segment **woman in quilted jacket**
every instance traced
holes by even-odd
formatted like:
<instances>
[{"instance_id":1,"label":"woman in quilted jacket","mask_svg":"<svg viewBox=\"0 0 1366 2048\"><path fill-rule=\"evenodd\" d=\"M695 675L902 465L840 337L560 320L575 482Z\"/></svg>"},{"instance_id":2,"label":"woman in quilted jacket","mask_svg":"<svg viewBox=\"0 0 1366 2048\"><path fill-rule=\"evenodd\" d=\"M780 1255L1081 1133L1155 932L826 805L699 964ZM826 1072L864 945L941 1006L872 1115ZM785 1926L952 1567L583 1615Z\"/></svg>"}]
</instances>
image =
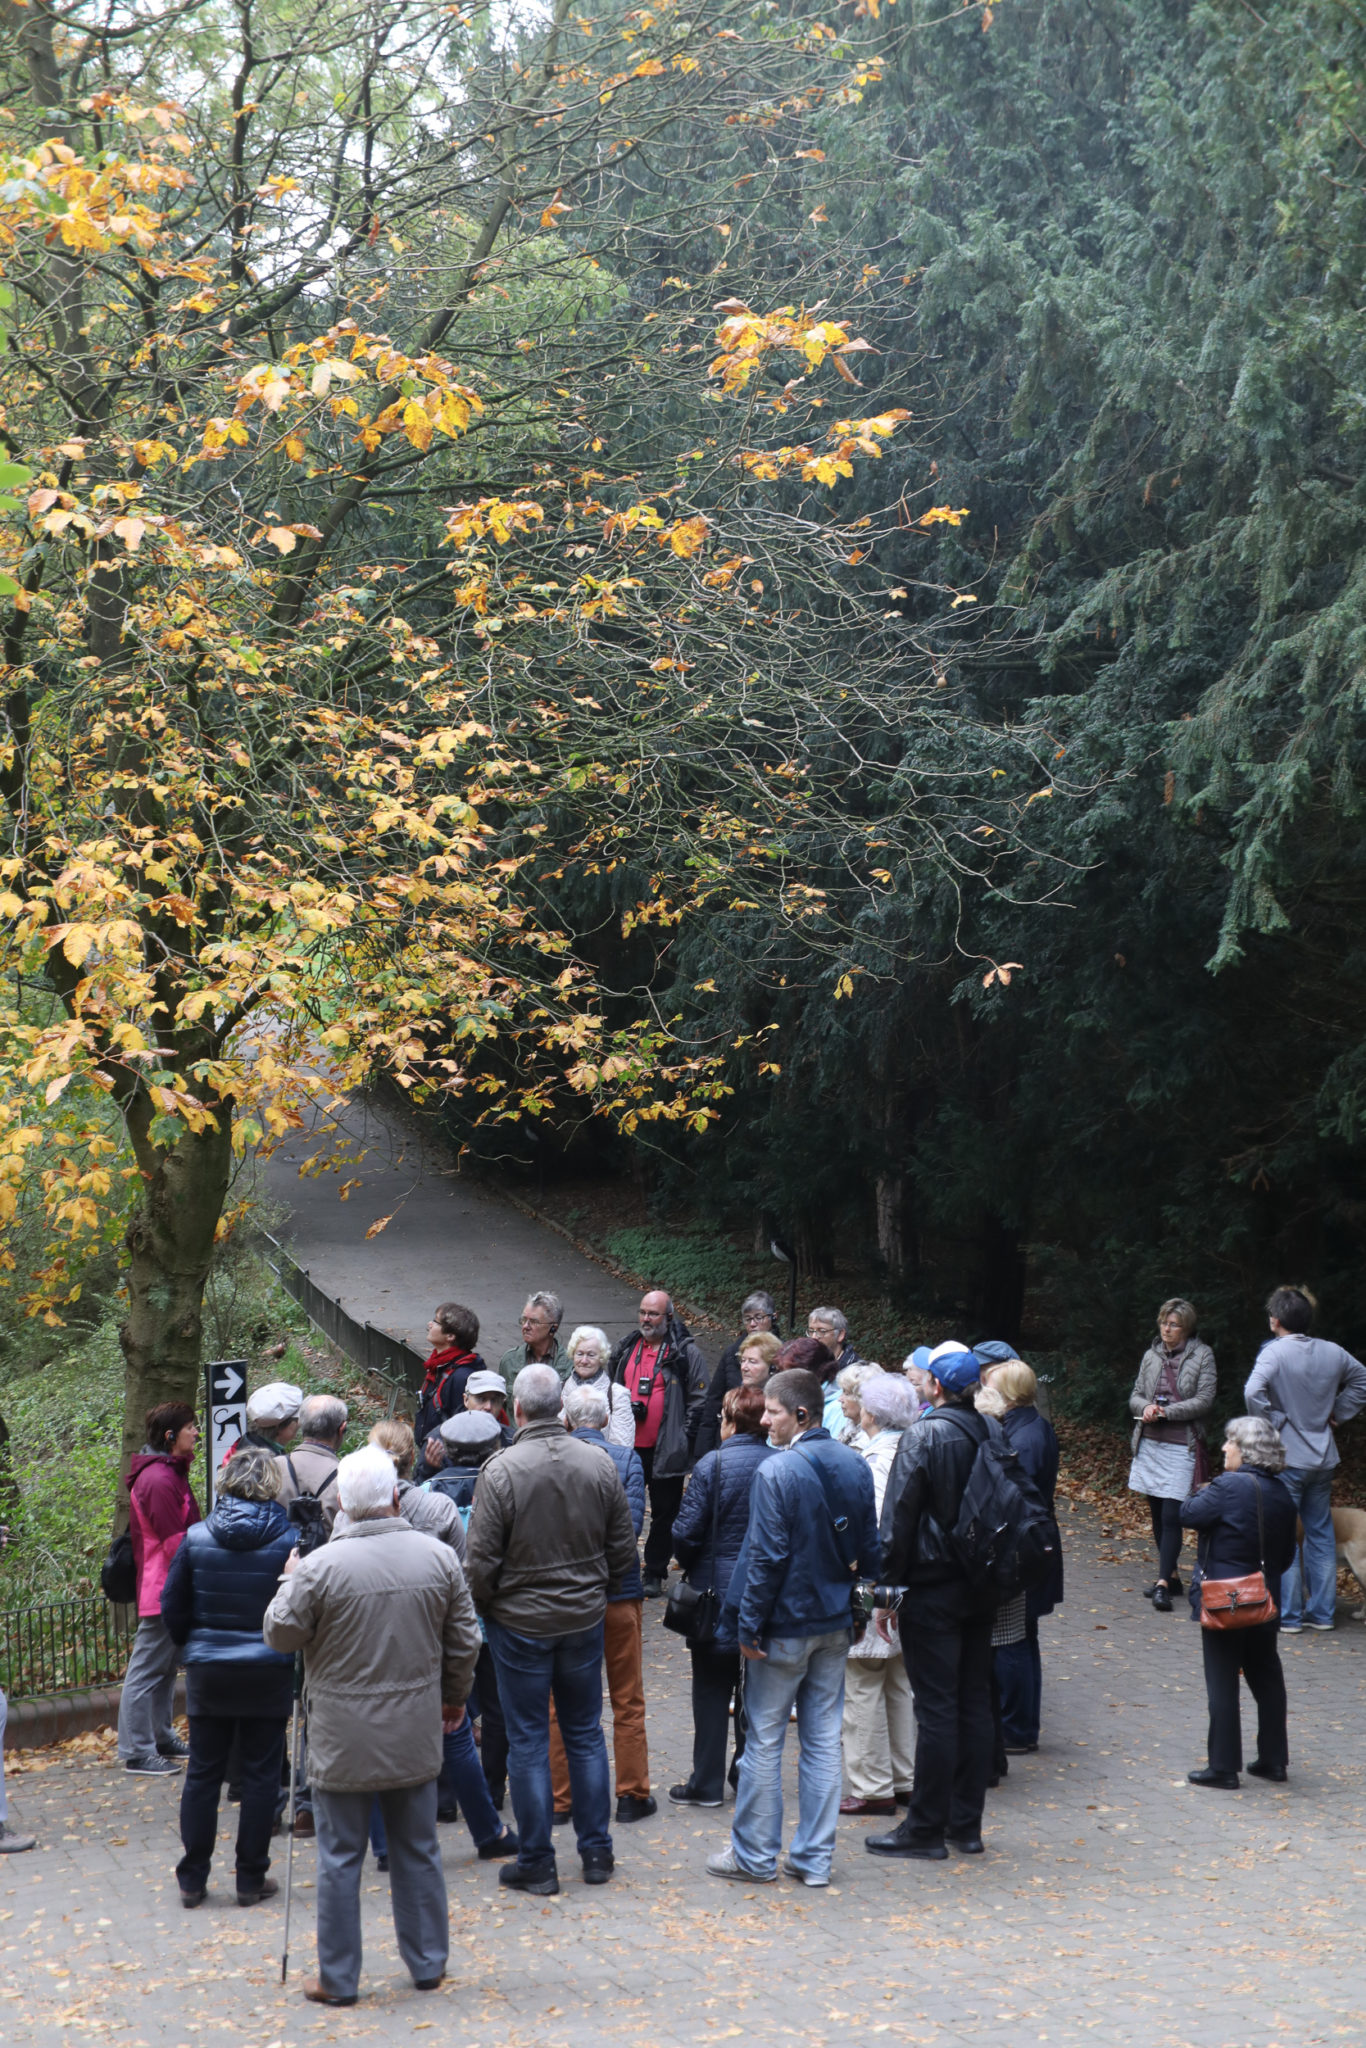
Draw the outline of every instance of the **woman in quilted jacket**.
<instances>
[{"instance_id":1,"label":"woman in quilted jacket","mask_svg":"<svg viewBox=\"0 0 1366 2048\"><path fill-rule=\"evenodd\" d=\"M731 1388L723 1397L720 1447L699 1460L691 1476L673 1530L673 1550L691 1586L714 1592L719 1616L748 1525L751 1489L759 1467L774 1453L766 1442L763 1393L756 1387ZM731 1764L730 1783L745 1743L738 1639L718 1633L709 1643L688 1644L692 1663L693 1767L687 1780L669 1789L670 1801L685 1806L716 1807L723 1805L731 1703L734 1699L735 1760Z\"/></svg>"},{"instance_id":2,"label":"woman in quilted jacket","mask_svg":"<svg viewBox=\"0 0 1366 2048\"><path fill-rule=\"evenodd\" d=\"M132 1458L126 1481L130 1496L130 1531L136 1572L138 1627L121 1694L118 1728L118 1755L127 1772L142 1775L176 1775L188 1750L173 1732L172 1711L179 1654L161 1619L161 1596L170 1566L188 1528L201 1518L188 1478L198 1436L193 1407L183 1403L162 1403L146 1413L146 1447Z\"/></svg>"},{"instance_id":3,"label":"woman in quilted jacket","mask_svg":"<svg viewBox=\"0 0 1366 2048\"><path fill-rule=\"evenodd\" d=\"M208 1519L190 1531L170 1567L160 1601L163 1623L185 1657L190 1738L188 1771L182 1793L180 1825L184 1854L176 1870L183 1905L194 1908L204 1900L217 1828L220 1792L233 1744L237 1743L241 1785L236 1857L237 1903L249 1906L273 1895L278 1885L266 1875L292 1697L293 1657L266 1648L261 1623L298 1534L280 1501L281 1463L268 1451L252 1445L233 1454L219 1476L217 1501Z\"/></svg>"}]
</instances>

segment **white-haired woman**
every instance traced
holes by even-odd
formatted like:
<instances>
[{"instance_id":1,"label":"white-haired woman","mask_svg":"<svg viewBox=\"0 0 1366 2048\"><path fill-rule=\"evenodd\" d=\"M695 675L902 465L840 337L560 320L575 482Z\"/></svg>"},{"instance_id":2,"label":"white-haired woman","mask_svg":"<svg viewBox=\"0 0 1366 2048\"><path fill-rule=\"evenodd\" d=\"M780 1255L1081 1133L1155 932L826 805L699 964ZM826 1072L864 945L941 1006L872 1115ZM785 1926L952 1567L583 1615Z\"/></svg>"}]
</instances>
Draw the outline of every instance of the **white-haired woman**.
<instances>
[{"instance_id":1,"label":"white-haired woman","mask_svg":"<svg viewBox=\"0 0 1366 2048\"><path fill-rule=\"evenodd\" d=\"M635 1425L629 1393L623 1384L614 1384L608 1370L612 1347L604 1331L597 1326L578 1326L571 1334L566 1347L570 1358L572 1376L580 1385L597 1387L609 1404L609 1419L606 1430L608 1440L630 1450L635 1446Z\"/></svg>"},{"instance_id":2,"label":"white-haired woman","mask_svg":"<svg viewBox=\"0 0 1366 2048\"><path fill-rule=\"evenodd\" d=\"M1278 1476L1285 1466L1285 1451L1278 1432L1265 1418L1244 1416L1226 1424L1223 1474L1182 1502L1181 1524L1198 1531L1199 1559L1190 1597L1198 1613L1200 1584L1205 1580L1242 1578L1261 1570L1273 1593L1295 1553L1297 1512L1294 1498ZM1191 1783L1213 1789L1238 1790L1242 1758L1239 1675L1245 1677L1258 1709L1258 1743L1250 1773L1277 1783L1286 1781L1288 1758L1286 1690L1278 1650L1279 1616L1248 1628L1201 1630L1209 1713L1207 1766L1187 1773Z\"/></svg>"},{"instance_id":3,"label":"white-haired woman","mask_svg":"<svg viewBox=\"0 0 1366 2048\"><path fill-rule=\"evenodd\" d=\"M849 1790L839 1806L842 1813L892 1814L909 1798L914 1768L915 1733L913 1698L897 1632L896 1615L891 1615L886 1638L871 1623L860 1640L851 1645L847 1667L843 1727L844 1761ZM856 1444L873 1473L876 1512L880 1518L889 1473L904 1429L918 1416L919 1406L914 1389L904 1376L853 1367L840 1376L863 1370L860 1388L860 1435Z\"/></svg>"},{"instance_id":4,"label":"white-haired woman","mask_svg":"<svg viewBox=\"0 0 1366 2048\"><path fill-rule=\"evenodd\" d=\"M861 1362L844 1367L836 1376L835 1386L838 1391L842 1420L837 1430L832 1432L839 1441L860 1451L864 1450L866 1441L861 1424L862 1407L861 1388L866 1381L878 1376L883 1376L881 1367Z\"/></svg>"}]
</instances>

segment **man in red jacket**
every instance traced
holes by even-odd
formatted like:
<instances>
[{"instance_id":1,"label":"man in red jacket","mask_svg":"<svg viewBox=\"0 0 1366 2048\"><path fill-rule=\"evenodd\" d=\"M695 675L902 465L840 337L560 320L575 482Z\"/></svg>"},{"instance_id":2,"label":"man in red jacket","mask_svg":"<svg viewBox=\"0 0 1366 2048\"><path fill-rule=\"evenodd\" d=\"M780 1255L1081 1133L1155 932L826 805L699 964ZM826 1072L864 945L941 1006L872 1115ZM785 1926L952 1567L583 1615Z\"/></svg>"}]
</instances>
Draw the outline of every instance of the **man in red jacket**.
<instances>
[{"instance_id":1,"label":"man in red jacket","mask_svg":"<svg viewBox=\"0 0 1366 2048\"><path fill-rule=\"evenodd\" d=\"M130 1495L130 1529L137 1579L138 1627L121 1694L118 1728L118 1755L131 1774L159 1776L176 1774L189 1750L173 1731L172 1712L179 1653L161 1617L161 1596L170 1565L187 1529L202 1518L187 1477L199 1435L192 1407L182 1403L162 1403L147 1412L145 1449L133 1457L126 1481Z\"/></svg>"}]
</instances>

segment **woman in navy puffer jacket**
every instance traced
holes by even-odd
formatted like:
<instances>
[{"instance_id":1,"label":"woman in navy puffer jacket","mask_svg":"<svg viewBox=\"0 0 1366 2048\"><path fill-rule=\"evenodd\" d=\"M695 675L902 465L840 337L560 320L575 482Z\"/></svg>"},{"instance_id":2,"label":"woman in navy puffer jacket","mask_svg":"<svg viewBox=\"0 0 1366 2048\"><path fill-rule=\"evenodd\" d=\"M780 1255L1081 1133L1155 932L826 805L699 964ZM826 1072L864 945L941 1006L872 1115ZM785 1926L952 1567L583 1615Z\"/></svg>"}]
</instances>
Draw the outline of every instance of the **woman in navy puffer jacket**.
<instances>
[{"instance_id":1,"label":"woman in navy puffer jacket","mask_svg":"<svg viewBox=\"0 0 1366 2048\"><path fill-rule=\"evenodd\" d=\"M699 1460L692 1474L673 1531L673 1549L690 1585L715 1592L718 1617L748 1528L751 1490L757 1470L773 1452L765 1440L764 1397L760 1388L742 1387L728 1390L723 1398L720 1447ZM680 1805L716 1807L723 1804L730 1702L734 1696L735 1750L730 1775L732 1785L745 1737L740 1680L740 1651L736 1636L718 1634L711 1642L689 1646L692 1661L693 1767L688 1780L670 1789L670 1801Z\"/></svg>"},{"instance_id":2,"label":"woman in navy puffer jacket","mask_svg":"<svg viewBox=\"0 0 1366 2048\"><path fill-rule=\"evenodd\" d=\"M161 1616L173 1641L183 1646L191 1749L179 1815L184 1854L176 1870L183 1906L194 1907L204 1900L216 1834L220 1793L234 1739L240 1756L241 1793L236 1855L236 1889L239 1904L253 1905L279 1889L267 1875L286 1733L292 1702L292 1657L266 1648L261 1623L298 1535L280 1502L279 1462L270 1452L255 1446L237 1451L222 1468L213 1514L188 1532L173 1561L162 1593Z\"/></svg>"}]
</instances>

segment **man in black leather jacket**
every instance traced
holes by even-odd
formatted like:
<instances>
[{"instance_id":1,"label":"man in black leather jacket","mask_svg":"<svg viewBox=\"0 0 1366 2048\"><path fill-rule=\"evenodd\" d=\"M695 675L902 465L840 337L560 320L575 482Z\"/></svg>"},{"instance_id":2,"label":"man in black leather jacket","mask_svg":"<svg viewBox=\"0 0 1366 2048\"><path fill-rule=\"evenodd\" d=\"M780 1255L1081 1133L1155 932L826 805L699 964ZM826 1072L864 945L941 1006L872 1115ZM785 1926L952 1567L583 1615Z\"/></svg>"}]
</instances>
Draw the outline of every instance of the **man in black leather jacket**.
<instances>
[{"instance_id":1,"label":"man in black leather jacket","mask_svg":"<svg viewBox=\"0 0 1366 2048\"><path fill-rule=\"evenodd\" d=\"M905 1820L892 1832L866 1837L867 1850L883 1856L944 1860L948 1839L964 1853L981 1853L981 1819L995 1740L991 1696L991 1637L996 1597L973 1589L954 1556L949 1539L986 1425L971 1403L980 1375L980 1361L961 1345L946 1344L930 1355L933 1410L904 1431L885 1492L881 1528L884 1581L905 1588L898 1616L902 1649L915 1698L917 1737L914 1784Z\"/></svg>"}]
</instances>

